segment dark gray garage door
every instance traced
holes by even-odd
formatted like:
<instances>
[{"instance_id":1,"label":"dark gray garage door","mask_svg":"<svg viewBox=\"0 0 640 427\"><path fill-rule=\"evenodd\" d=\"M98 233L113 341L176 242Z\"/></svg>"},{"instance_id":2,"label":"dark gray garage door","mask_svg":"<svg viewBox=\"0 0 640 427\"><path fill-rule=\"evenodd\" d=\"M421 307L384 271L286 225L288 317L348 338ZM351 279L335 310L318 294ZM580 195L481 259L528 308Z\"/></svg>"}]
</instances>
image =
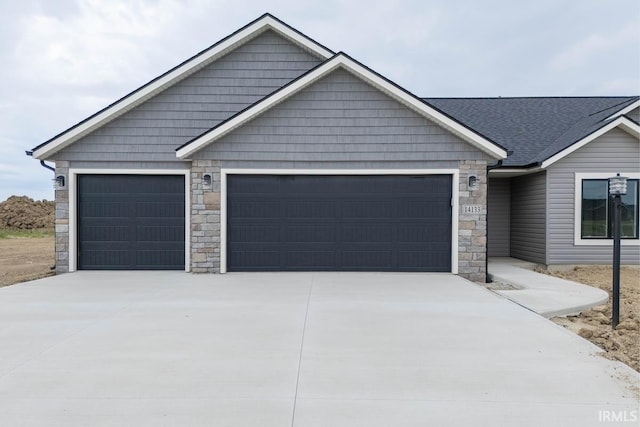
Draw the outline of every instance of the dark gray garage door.
<instances>
[{"instance_id":1,"label":"dark gray garage door","mask_svg":"<svg viewBox=\"0 0 640 427\"><path fill-rule=\"evenodd\" d=\"M412 176L317 176L229 175L228 180L227 267L228 271L414 271L451 272L451 188L451 175Z\"/></svg>"},{"instance_id":2,"label":"dark gray garage door","mask_svg":"<svg viewBox=\"0 0 640 427\"><path fill-rule=\"evenodd\" d=\"M127 175L78 175L78 269L120 270L181 270L185 268L185 176Z\"/></svg>"}]
</instances>

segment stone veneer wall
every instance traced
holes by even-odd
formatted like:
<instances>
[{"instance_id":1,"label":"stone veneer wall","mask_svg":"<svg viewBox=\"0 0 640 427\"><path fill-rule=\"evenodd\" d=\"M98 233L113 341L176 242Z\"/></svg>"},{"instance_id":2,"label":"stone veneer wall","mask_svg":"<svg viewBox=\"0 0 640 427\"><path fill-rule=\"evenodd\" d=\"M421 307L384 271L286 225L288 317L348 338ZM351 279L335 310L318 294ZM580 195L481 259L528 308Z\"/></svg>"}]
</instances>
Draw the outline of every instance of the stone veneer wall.
<instances>
[{"instance_id":1,"label":"stone veneer wall","mask_svg":"<svg viewBox=\"0 0 640 427\"><path fill-rule=\"evenodd\" d=\"M458 252L459 258L458 263L459 275L469 280L477 282L485 282L486 278L487 214L487 161L460 161L459 166L460 171L459 194L459 211ZM463 205L482 205L482 211L478 214L463 214ZM469 175L476 175L478 179L478 189L470 191L468 187L468 179Z\"/></svg>"},{"instance_id":2,"label":"stone veneer wall","mask_svg":"<svg viewBox=\"0 0 640 427\"><path fill-rule=\"evenodd\" d=\"M219 273L220 261L220 162L209 160L193 160L191 171L191 271L195 273ZM203 184L203 174L212 174L212 184L208 186Z\"/></svg>"},{"instance_id":3,"label":"stone veneer wall","mask_svg":"<svg viewBox=\"0 0 640 427\"><path fill-rule=\"evenodd\" d=\"M55 161L55 176L64 175L66 180L66 186L64 189L55 191L55 257L56 273L66 273L69 269L69 177L69 161Z\"/></svg>"}]
</instances>

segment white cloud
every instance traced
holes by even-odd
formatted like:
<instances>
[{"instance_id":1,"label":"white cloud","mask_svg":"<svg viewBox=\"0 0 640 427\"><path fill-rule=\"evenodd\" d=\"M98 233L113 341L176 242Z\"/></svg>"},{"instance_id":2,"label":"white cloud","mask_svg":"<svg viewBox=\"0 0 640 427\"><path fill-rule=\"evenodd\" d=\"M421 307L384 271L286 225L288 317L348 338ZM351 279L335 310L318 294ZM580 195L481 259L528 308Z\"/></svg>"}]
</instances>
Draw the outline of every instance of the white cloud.
<instances>
[{"instance_id":1,"label":"white cloud","mask_svg":"<svg viewBox=\"0 0 640 427\"><path fill-rule=\"evenodd\" d=\"M21 21L21 27L29 29L18 42L15 49L16 61L24 81L38 80L42 85L80 86L117 83L136 75L144 68L144 57L141 53L141 48L158 35L180 6L177 2L167 0L151 3L139 0L135 1L120 1L83 0L78 3L79 7L78 13L63 17L48 15L41 13L25 16Z\"/></svg>"},{"instance_id":2,"label":"white cloud","mask_svg":"<svg viewBox=\"0 0 640 427\"><path fill-rule=\"evenodd\" d=\"M555 57L551 62L552 67L559 70L564 70L574 68L579 68L590 62L598 61L602 55L612 51L620 52L618 54L625 54L625 50L629 49L628 55L635 56L637 59L639 53L637 49L640 38L640 28L637 22L623 27L612 33L605 33L599 32L590 34L585 38L566 48Z\"/></svg>"}]
</instances>

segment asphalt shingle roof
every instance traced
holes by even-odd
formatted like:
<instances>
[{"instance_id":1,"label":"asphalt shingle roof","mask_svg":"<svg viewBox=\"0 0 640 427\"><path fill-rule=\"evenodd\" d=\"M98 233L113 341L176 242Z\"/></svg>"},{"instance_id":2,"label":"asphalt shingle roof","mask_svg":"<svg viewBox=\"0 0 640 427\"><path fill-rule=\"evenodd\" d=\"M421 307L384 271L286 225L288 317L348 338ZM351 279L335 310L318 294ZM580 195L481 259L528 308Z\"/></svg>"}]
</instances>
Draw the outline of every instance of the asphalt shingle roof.
<instances>
[{"instance_id":1,"label":"asphalt shingle roof","mask_svg":"<svg viewBox=\"0 0 640 427\"><path fill-rule=\"evenodd\" d=\"M570 146L605 125L607 118L638 100L639 96L625 97L532 97L510 98L423 98L424 101L489 139L511 151L511 155L503 162L503 166L520 167L537 164Z\"/></svg>"}]
</instances>

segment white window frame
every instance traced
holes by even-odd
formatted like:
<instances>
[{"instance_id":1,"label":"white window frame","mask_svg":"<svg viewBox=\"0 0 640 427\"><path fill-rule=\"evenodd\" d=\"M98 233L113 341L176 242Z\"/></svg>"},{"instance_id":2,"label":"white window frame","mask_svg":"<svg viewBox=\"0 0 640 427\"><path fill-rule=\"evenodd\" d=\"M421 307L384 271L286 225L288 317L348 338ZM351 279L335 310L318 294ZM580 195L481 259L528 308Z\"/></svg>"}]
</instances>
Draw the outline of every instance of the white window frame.
<instances>
[{"instance_id":1,"label":"white window frame","mask_svg":"<svg viewBox=\"0 0 640 427\"><path fill-rule=\"evenodd\" d=\"M69 238L68 249L69 263L68 267L70 272L75 272L77 269L77 200L77 175L95 175L93 174L108 175L184 175L185 181L185 273L190 271L191 236L190 215L191 211L190 194L191 185L189 169L110 169L74 168L70 168L68 173L69 175Z\"/></svg>"},{"instance_id":2,"label":"white window frame","mask_svg":"<svg viewBox=\"0 0 640 427\"><path fill-rule=\"evenodd\" d=\"M242 169L222 168L220 172L220 249L220 273L224 275L227 271L227 175L360 175L364 176L377 175L452 175L452 197L451 264L453 274L458 274L458 252L459 184L459 169L453 169L328 169Z\"/></svg>"},{"instance_id":3,"label":"white window frame","mask_svg":"<svg viewBox=\"0 0 640 427\"><path fill-rule=\"evenodd\" d=\"M616 175L617 172L607 172L605 173L600 172L596 173L575 173L574 202L574 244L577 246L613 246L613 239L607 238L602 238L582 239L582 181L586 179L607 179ZM640 239L630 239L621 239L621 245L626 246L640 246ZM640 173L618 172L630 179L640 179Z\"/></svg>"}]
</instances>

